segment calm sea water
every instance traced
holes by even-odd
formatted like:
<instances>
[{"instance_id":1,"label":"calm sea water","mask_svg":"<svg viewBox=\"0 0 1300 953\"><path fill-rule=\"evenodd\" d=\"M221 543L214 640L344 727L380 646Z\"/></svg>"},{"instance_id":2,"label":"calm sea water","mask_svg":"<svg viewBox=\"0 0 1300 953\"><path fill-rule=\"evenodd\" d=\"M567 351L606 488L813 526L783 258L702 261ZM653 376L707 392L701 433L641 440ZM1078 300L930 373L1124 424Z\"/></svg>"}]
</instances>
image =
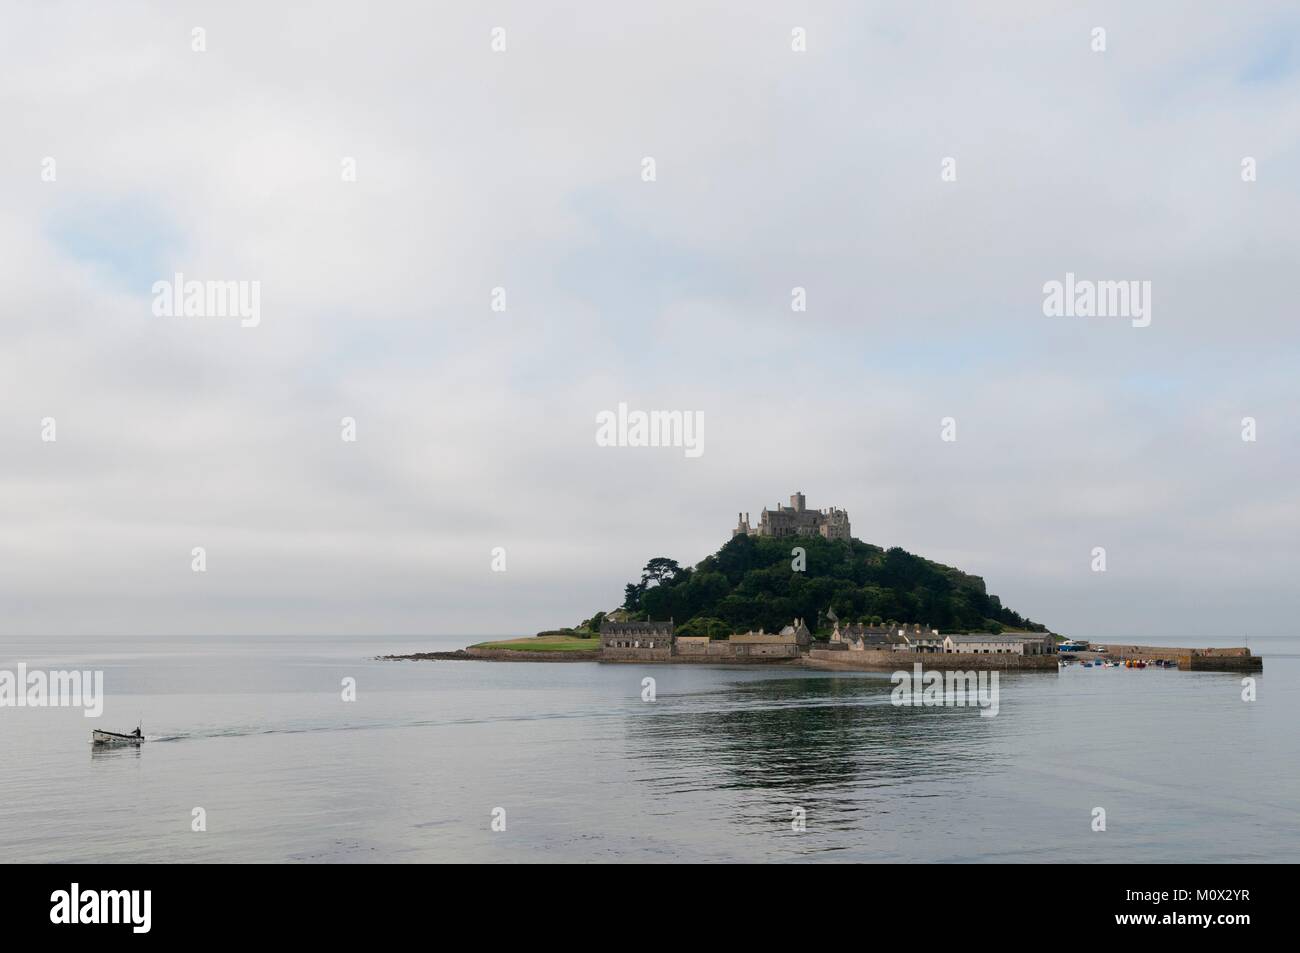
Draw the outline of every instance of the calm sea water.
<instances>
[{"instance_id":1,"label":"calm sea water","mask_svg":"<svg viewBox=\"0 0 1300 953\"><path fill-rule=\"evenodd\" d=\"M0 709L0 860L9 861L413 862L418 861L1293 861L1300 847L1300 640L1289 637L1251 639L1252 650L1266 657L1255 703L1241 701L1240 675L1070 667L1057 674L1002 675L999 716L982 719L974 709L899 709L889 705L889 675L694 666L375 661L375 654L454 648L475 638L272 638L0 639L0 667L103 669L108 701L99 720L65 709ZM149 742L138 749L91 750L90 728L129 731L140 718ZM657 701L641 701L641 678L657 678ZM206 810L207 832L190 831L193 808ZM345 676L357 679L357 701L340 700ZM1106 809L1107 831L1091 831L1093 808ZM806 832L790 829L794 807L806 809ZM506 811L506 831L490 829L496 807Z\"/></svg>"}]
</instances>

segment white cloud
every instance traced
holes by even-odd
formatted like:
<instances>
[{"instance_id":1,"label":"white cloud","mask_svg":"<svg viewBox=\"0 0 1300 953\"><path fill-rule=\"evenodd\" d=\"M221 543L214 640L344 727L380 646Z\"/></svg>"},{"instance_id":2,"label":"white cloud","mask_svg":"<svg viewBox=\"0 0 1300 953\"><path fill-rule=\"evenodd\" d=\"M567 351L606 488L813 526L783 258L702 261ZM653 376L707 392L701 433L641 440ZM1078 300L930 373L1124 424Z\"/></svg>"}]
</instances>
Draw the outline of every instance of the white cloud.
<instances>
[{"instance_id":1,"label":"white cloud","mask_svg":"<svg viewBox=\"0 0 1300 953\"><path fill-rule=\"evenodd\" d=\"M5 14L0 246L7 270L0 340L0 594L4 632L506 632L570 623L613 602L651 554L695 561L725 541L737 510L757 511L796 490L851 511L856 535L981 572L1007 605L1075 634L1214 632L1230 623L1263 632L1288 622L1296 561L1296 450L1297 70L1275 38L1297 36L1286 4L1097 6L932 4L866 13L855 4L678 5L624 11L597 4L466 6L319 4L294 9L237 3L162 11L154 5L20 7ZM261 280L262 327L152 317L142 275ZM1153 325L1042 317L1041 285L1066 273L1153 282ZM706 454L595 447L594 414L618 403L705 412ZM1091 546L1107 545L1111 567L1103 582L1087 569ZM209 573L189 572L191 546L209 547ZM488 29L507 26L508 53L489 52ZM958 417L958 443L939 442L939 418ZM1091 26L1108 27L1108 53L1088 51ZM809 52L789 52L791 26L808 27ZM1259 443L1240 442L1239 419L1259 418ZM1242 155L1260 160L1259 182L1238 180ZM339 417L358 419L358 443L338 440ZM789 312L792 286L808 288L809 312ZM639 181L641 156L657 157L659 182ZM121 218L107 237L88 220L107 210ZM43 416L58 418L58 444L38 440ZM340 157L357 158L359 181L339 182ZM506 575L488 571L495 545L511 553ZM958 182L939 182L940 158L957 157ZM188 49L193 25L208 29L208 53ZM39 181L43 156L57 157L58 182ZM487 308L496 285L509 291L505 315Z\"/></svg>"}]
</instances>

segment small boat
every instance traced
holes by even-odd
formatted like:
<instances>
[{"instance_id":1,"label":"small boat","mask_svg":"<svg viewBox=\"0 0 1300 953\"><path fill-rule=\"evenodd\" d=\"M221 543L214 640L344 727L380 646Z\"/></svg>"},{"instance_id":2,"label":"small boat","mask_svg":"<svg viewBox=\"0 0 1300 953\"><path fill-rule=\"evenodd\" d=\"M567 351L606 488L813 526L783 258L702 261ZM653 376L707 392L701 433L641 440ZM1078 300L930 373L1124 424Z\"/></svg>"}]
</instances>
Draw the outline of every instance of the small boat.
<instances>
[{"instance_id":1,"label":"small boat","mask_svg":"<svg viewBox=\"0 0 1300 953\"><path fill-rule=\"evenodd\" d=\"M138 728L134 734L123 734L100 730L92 730L92 743L96 745L114 745L141 744L144 739Z\"/></svg>"}]
</instances>

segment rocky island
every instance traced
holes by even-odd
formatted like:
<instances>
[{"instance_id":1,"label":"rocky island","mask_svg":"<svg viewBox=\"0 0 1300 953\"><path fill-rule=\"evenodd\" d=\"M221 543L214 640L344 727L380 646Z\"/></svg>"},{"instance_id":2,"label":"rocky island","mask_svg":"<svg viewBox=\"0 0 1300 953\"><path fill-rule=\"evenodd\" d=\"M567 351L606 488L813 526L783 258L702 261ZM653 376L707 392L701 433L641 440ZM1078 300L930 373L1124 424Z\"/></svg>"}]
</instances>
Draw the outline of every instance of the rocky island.
<instances>
[{"instance_id":1,"label":"rocky island","mask_svg":"<svg viewBox=\"0 0 1300 953\"><path fill-rule=\"evenodd\" d=\"M683 567L670 557L656 556L647 561L639 580L626 583L621 606L597 612L574 627L540 632L537 636L481 643L453 652L423 653L386 659L640 662L793 665L830 669L893 670L922 660L930 668L995 669L1057 671L1062 636L1004 606L997 596L988 593L983 579L897 548L884 549L852 537L848 512L838 508L808 510L803 493L794 493L789 504L763 510L756 522L741 512L729 542L693 566ZM1246 649L1151 649L1144 656L1132 645L1120 658L1162 657L1185 669L1259 671L1261 662Z\"/></svg>"}]
</instances>

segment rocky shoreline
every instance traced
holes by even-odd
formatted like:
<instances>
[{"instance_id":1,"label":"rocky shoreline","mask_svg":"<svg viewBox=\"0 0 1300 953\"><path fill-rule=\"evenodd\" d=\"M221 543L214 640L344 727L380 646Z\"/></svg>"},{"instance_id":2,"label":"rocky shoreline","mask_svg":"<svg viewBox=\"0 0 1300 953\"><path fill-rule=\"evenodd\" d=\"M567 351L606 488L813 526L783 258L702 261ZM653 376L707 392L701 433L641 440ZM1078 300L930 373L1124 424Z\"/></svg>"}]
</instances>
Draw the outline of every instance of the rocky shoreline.
<instances>
[{"instance_id":1,"label":"rocky shoreline","mask_svg":"<svg viewBox=\"0 0 1300 953\"><path fill-rule=\"evenodd\" d=\"M376 656L377 660L407 661L414 660L474 660L475 656L471 655L463 649L447 652L427 652L402 655L386 655Z\"/></svg>"},{"instance_id":2,"label":"rocky shoreline","mask_svg":"<svg viewBox=\"0 0 1300 953\"><path fill-rule=\"evenodd\" d=\"M405 661L484 660L542 662L585 662L601 660L599 650L565 651L538 651L497 649L470 647L453 651L415 653L404 655L388 655L378 656L377 660Z\"/></svg>"}]
</instances>

